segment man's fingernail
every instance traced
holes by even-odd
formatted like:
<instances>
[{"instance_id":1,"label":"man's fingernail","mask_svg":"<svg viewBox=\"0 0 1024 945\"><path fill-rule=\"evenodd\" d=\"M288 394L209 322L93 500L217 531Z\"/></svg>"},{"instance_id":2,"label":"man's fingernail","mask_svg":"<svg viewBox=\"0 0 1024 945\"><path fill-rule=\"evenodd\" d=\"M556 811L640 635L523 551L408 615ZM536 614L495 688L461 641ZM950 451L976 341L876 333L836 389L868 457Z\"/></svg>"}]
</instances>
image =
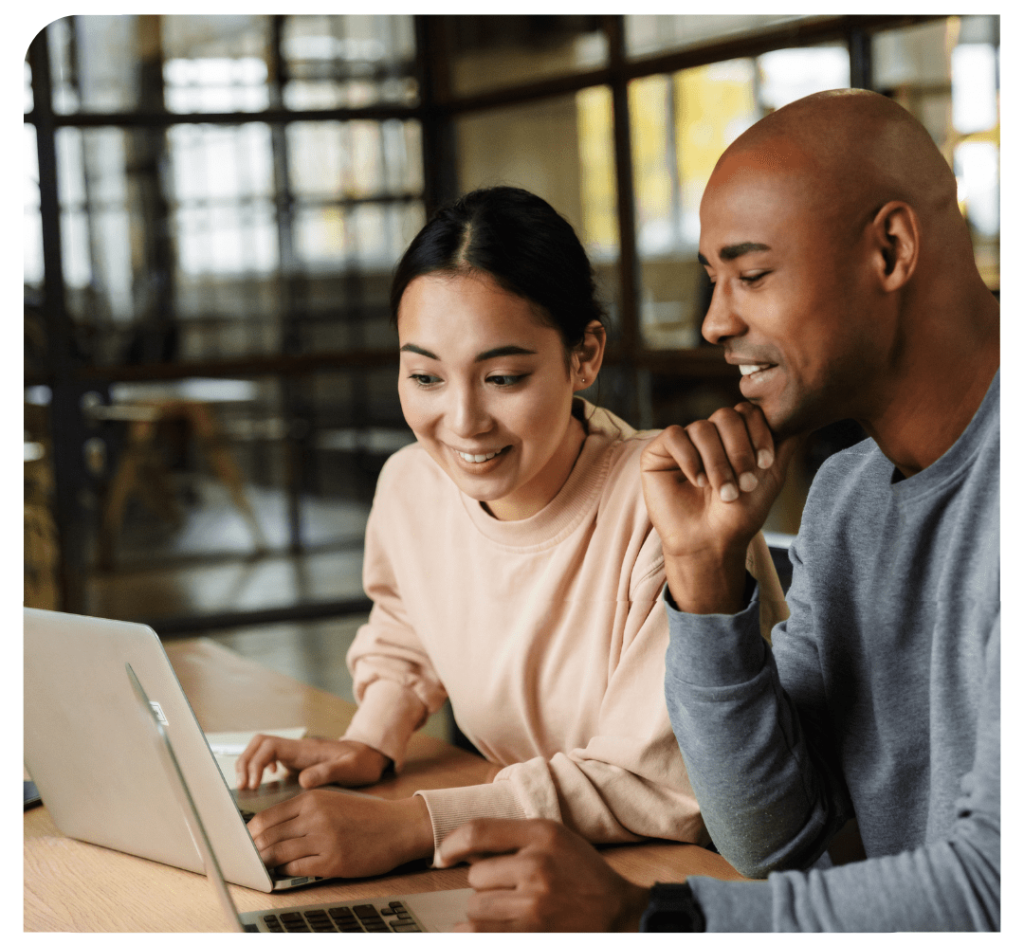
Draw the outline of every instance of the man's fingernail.
<instances>
[{"instance_id":1,"label":"man's fingernail","mask_svg":"<svg viewBox=\"0 0 1024 945\"><path fill-rule=\"evenodd\" d=\"M707 487L708 483L706 476L701 472L697 477L696 482L698 487L703 488Z\"/></svg>"},{"instance_id":2,"label":"man's fingernail","mask_svg":"<svg viewBox=\"0 0 1024 945\"><path fill-rule=\"evenodd\" d=\"M767 469L772 465L774 457L772 453L763 449L758 451L757 458L758 466L763 469Z\"/></svg>"},{"instance_id":3,"label":"man's fingernail","mask_svg":"<svg viewBox=\"0 0 1024 945\"><path fill-rule=\"evenodd\" d=\"M739 478L739 487L744 492L752 492L757 486L757 479L752 472L743 472Z\"/></svg>"},{"instance_id":4,"label":"man's fingernail","mask_svg":"<svg viewBox=\"0 0 1024 945\"><path fill-rule=\"evenodd\" d=\"M739 493L735 485L731 482L723 485L720 490L720 497L722 501L727 502L735 501L738 497Z\"/></svg>"}]
</instances>

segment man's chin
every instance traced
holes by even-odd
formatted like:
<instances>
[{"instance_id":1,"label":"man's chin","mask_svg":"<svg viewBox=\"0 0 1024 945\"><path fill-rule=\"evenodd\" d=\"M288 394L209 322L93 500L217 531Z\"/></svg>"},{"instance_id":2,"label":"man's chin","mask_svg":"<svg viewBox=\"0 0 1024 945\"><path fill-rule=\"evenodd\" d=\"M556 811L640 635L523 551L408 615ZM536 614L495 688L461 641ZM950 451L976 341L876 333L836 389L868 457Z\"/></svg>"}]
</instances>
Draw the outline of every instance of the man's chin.
<instances>
[{"instance_id":1,"label":"man's chin","mask_svg":"<svg viewBox=\"0 0 1024 945\"><path fill-rule=\"evenodd\" d=\"M808 419L797 412L780 408L776 405L755 402L756 406L760 407L773 437L773 441L777 443L794 436L799 436L811 432Z\"/></svg>"}]
</instances>

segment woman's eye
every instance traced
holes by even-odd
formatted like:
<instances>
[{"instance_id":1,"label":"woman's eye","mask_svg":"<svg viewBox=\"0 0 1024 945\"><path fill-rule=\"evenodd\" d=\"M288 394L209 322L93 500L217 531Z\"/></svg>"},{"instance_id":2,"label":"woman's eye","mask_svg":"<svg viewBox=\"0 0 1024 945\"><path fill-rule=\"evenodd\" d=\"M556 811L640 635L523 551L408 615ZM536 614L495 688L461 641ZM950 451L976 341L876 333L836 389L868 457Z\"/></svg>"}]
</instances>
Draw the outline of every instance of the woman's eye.
<instances>
[{"instance_id":1,"label":"woman's eye","mask_svg":"<svg viewBox=\"0 0 1024 945\"><path fill-rule=\"evenodd\" d=\"M413 374L409 377L418 387L427 387L432 386L440 380L436 376L424 374Z\"/></svg>"},{"instance_id":2,"label":"woman's eye","mask_svg":"<svg viewBox=\"0 0 1024 945\"><path fill-rule=\"evenodd\" d=\"M528 375L496 375L488 378L488 382L497 387L511 387L521 382Z\"/></svg>"}]
</instances>

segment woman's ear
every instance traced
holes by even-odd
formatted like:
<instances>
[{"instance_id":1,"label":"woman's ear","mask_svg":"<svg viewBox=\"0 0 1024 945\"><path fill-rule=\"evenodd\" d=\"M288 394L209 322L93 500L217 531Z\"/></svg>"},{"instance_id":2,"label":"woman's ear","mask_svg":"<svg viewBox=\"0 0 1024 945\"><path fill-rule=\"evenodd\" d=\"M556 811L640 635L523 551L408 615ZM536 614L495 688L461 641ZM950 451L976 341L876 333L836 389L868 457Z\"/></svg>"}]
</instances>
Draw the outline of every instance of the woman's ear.
<instances>
[{"instance_id":1,"label":"woman's ear","mask_svg":"<svg viewBox=\"0 0 1024 945\"><path fill-rule=\"evenodd\" d=\"M571 370L574 392L583 390L591 386L596 379L602 364L607 339L604 327L599 320L593 320L586 326L583 339L573 351L571 359Z\"/></svg>"},{"instance_id":2,"label":"woman's ear","mask_svg":"<svg viewBox=\"0 0 1024 945\"><path fill-rule=\"evenodd\" d=\"M871 224L872 255L873 265L883 291L890 292L897 290L907 283L915 271L920 251L920 229L917 215L910 205L902 201L889 201L877 212Z\"/></svg>"}]
</instances>

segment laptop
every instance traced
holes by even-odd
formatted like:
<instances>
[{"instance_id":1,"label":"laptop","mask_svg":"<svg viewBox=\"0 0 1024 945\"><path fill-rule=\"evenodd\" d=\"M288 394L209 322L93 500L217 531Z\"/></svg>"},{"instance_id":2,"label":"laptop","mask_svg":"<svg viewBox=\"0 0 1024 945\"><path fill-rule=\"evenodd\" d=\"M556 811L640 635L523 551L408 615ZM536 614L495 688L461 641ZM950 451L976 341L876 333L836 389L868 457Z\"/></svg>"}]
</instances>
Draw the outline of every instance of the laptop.
<instances>
[{"instance_id":1,"label":"laptop","mask_svg":"<svg viewBox=\"0 0 1024 945\"><path fill-rule=\"evenodd\" d=\"M166 816L177 807L172 787L149 743L149 734L139 720L132 690L125 682L125 664L130 662L164 723L227 881L265 892L290 888L321 880L317 877L291 877L266 869L245 824L250 815L302 791L295 780L270 782L255 790L239 791L230 786L202 731L156 633L146 625L25 608L24 613L24 761L56 826L68 836L200 873L204 872L204 864L180 816Z\"/></svg>"},{"instance_id":2,"label":"laptop","mask_svg":"<svg viewBox=\"0 0 1024 945\"><path fill-rule=\"evenodd\" d=\"M275 909L238 913L196 805L168 737L167 728L129 663L125 663L125 670L139 708L139 712L174 794L185 824L201 855L206 867L206 874L214 888L231 931L244 932L446 932L465 917L465 904L473 891L469 888L304 906L289 906Z\"/></svg>"}]
</instances>

